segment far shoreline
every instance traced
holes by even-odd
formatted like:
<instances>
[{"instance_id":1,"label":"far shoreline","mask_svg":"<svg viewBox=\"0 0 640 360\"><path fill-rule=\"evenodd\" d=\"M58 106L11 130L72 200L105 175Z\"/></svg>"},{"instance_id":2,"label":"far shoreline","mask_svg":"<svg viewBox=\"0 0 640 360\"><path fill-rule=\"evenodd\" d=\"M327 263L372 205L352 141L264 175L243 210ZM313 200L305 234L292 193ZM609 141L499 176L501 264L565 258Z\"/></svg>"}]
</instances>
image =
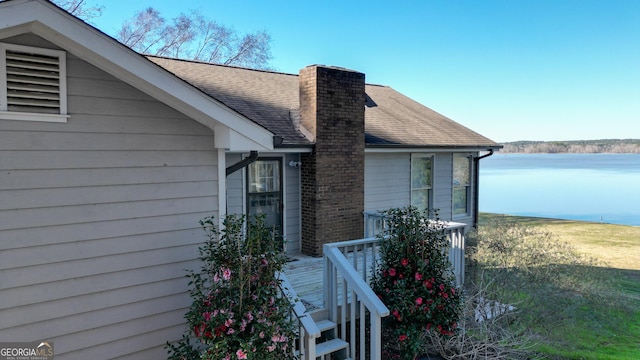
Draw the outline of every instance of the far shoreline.
<instances>
[{"instance_id":1,"label":"far shoreline","mask_svg":"<svg viewBox=\"0 0 640 360\"><path fill-rule=\"evenodd\" d=\"M503 142L500 144L504 147L499 151L502 153L538 153L545 154L570 153L593 154L605 153L612 154L640 154L640 139L601 139L599 140L579 140L557 141L526 141Z\"/></svg>"}]
</instances>

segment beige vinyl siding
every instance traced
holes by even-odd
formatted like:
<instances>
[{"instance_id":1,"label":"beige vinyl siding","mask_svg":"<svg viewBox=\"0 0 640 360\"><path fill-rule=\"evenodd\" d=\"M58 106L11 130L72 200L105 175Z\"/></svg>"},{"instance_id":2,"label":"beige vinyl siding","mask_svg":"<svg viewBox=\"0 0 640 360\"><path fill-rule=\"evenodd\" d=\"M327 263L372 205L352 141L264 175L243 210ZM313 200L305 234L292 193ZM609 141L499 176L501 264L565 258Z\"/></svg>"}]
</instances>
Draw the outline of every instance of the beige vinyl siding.
<instances>
[{"instance_id":1,"label":"beige vinyl siding","mask_svg":"<svg viewBox=\"0 0 640 360\"><path fill-rule=\"evenodd\" d=\"M102 359L122 357L142 359L165 358L164 342L179 339L185 327L183 316L190 303L184 269L199 267L197 248L205 237L196 221L208 215L218 215L218 166L212 131L68 53L69 121L65 124L0 120L0 339L11 341L49 340L55 343L56 359Z\"/></svg>"},{"instance_id":2,"label":"beige vinyl siding","mask_svg":"<svg viewBox=\"0 0 640 360\"><path fill-rule=\"evenodd\" d=\"M410 180L411 172L410 168L411 162L409 153L365 153L365 211L382 211L391 208L410 206Z\"/></svg>"},{"instance_id":3,"label":"beige vinyl siding","mask_svg":"<svg viewBox=\"0 0 640 360\"><path fill-rule=\"evenodd\" d=\"M365 211L377 211L392 208L410 206L410 196L411 191L410 186L410 165L411 153L366 153L365 158ZM438 210L439 216L442 220L452 221L452 185L453 163L453 152L435 152L434 157L433 196L433 207ZM455 221L471 224L472 218L456 218Z\"/></svg>"},{"instance_id":4,"label":"beige vinyl siding","mask_svg":"<svg viewBox=\"0 0 640 360\"><path fill-rule=\"evenodd\" d=\"M287 154L284 158L283 165L285 181L284 180L285 192L285 209L284 218L286 246L287 253L296 253L300 251L301 231L301 198L300 167L291 168L287 165L291 161L299 162L300 158L298 154Z\"/></svg>"},{"instance_id":5,"label":"beige vinyl siding","mask_svg":"<svg viewBox=\"0 0 640 360\"><path fill-rule=\"evenodd\" d=\"M246 204L245 189L245 184L244 169L241 169L227 176L226 189L227 203L227 213L229 214L240 215L245 213ZM226 154L226 166L230 166L240 161L248 155L234 154Z\"/></svg>"}]
</instances>

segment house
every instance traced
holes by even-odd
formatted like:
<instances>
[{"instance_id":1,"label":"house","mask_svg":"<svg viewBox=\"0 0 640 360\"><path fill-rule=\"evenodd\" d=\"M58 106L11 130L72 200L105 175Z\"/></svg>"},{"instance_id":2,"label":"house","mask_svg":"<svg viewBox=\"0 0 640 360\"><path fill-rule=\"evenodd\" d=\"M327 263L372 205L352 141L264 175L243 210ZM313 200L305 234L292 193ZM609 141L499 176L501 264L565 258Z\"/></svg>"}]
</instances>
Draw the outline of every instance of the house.
<instances>
[{"instance_id":1,"label":"house","mask_svg":"<svg viewBox=\"0 0 640 360\"><path fill-rule=\"evenodd\" d=\"M364 74L341 68L313 65L302 69L299 74L287 74L148 56L150 60L269 130L278 136L273 150L259 152L247 171L237 171L227 177L227 213L266 213L273 226L282 229L288 252L302 252L316 256L322 255L322 244L347 239L357 239L363 236L363 211L372 212L411 205L437 210L441 219L474 225L477 217L477 161L480 152L498 150L498 144L443 116L386 86L365 84ZM235 163L251 156L248 152L226 151L226 163Z\"/></svg>"},{"instance_id":2,"label":"house","mask_svg":"<svg viewBox=\"0 0 640 360\"><path fill-rule=\"evenodd\" d=\"M185 328L183 316L190 302L185 286L184 270L198 267L197 249L204 237L196 221L206 216L236 213L266 213L271 224L282 230L288 252L320 256L324 242L363 238L363 212L413 204L440 209L441 218L473 225L477 190L477 160L481 152L499 149L496 143L419 104L388 87L364 84L364 74L334 67L309 66L296 75L250 70L140 55L46 0L10 0L0 2L0 341L53 341L58 358L71 359L127 357L145 359L165 357L164 342L179 338Z\"/></svg>"}]
</instances>

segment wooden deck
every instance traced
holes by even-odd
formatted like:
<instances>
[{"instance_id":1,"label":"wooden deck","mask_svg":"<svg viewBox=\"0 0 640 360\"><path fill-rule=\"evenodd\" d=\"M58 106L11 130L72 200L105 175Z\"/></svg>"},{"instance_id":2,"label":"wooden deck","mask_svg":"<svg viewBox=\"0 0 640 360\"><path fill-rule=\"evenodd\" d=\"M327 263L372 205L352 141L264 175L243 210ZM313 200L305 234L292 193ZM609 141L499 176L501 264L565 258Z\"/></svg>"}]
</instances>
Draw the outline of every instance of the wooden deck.
<instances>
[{"instance_id":1,"label":"wooden deck","mask_svg":"<svg viewBox=\"0 0 640 360\"><path fill-rule=\"evenodd\" d=\"M308 309L311 305L317 308L323 308L323 257L312 257L299 254L289 256L291 260L285 266L284 271L292 286L295 291Z\"/></svg>"},{"instance_id":2,"label":"wooden deck","mask_svg":"<svg viewBox=\"0 0 640 360\"><path fill-rule=\"evenodd\" d=\"M321 257L312 257L300 254L287 255L291 259L285 266L284 272L295 292L309 310L313 310L313 308L320 308L324 307L323 300L324 282L324 259ZM370 249L367 251L368 257L367 270L363 269L363 256L357 257L354 265L354 258L353 253L349 253L346 257L348 262L358 269L366 282L372 269L373 263L376 259ZM342 288L338 287L336 296L340 299L342 295ZM342 281L342 276L338 274L336 281ZM367 273L366 278L363 272Z\"/></svg>"}]
</instances>

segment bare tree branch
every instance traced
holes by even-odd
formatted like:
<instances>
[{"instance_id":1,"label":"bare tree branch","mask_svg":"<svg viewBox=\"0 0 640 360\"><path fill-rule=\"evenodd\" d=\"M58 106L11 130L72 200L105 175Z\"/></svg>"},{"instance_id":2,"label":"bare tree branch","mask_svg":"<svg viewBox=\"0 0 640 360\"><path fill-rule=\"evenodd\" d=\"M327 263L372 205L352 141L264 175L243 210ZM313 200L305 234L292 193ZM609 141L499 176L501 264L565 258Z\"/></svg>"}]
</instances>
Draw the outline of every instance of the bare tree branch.
<instances>
[{"instance_id":1,"label":"bare tree branch","mask_svg":"<svg viewBox=\"0 0 640 360\"><path fill-rule=\"evenodd\" d=\"M270 69L269 63L272 58L271 51L271 37L265 30L241 35L234 29L221 24L207 18L197 11L191 11L188 15L183 13L168 22L154 7L149 7L141 11L136 12L132 18L124 21L116 36L119 41L140 53L188 59L222 64L264 69ZM59 6L74 15L86 20L100 16L103 10L102 6L92 6L87 4L86 0L52 0Z\"/></svg>"},{"instance_id":2,"label":"bare tree branch","mask_svg":"<svg viewBox=\"0 0 640 360\"><path fill-rule=\"evenodd\" d=\"M101 16L104 8L103 6L92 5L88 5L84 0L53 0L54 3L65 10L73 15L78 17L86 21Z\"/></svg>"},{"instance_id":3,"label":"bare tree branch","mask_svg":"<svg viewBox=\"0 0 640 360\"><path fill-rule=\"evenodd\" d=\"M266 31L260 31L239 36L235 30L213 21L194 11L189 14L181 14L168 23L155 8L148 8L135 14L133 18L124 23L117 35L117 39L124 44L141 53L190 59L215 63L265 69L269 68L269 62L272 58L270 44L271 38Z\"/></svg>"}]
</instances>

